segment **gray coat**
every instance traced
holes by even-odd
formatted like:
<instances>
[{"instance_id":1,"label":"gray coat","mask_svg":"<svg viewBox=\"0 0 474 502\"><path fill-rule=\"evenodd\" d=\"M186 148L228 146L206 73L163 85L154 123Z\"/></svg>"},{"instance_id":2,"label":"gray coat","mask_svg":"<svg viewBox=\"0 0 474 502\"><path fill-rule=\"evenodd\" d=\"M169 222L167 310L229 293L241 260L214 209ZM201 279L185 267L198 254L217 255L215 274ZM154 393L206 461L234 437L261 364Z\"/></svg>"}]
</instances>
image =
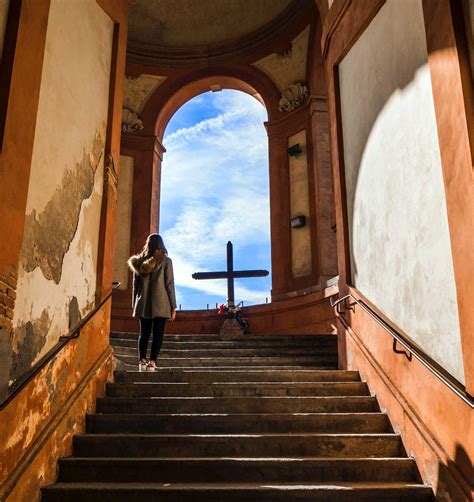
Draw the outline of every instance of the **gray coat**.
<instances>
[{"instance_id":1,"label":"gray coat","mask_svg":"<svg viewBox=\"0 0 474 502\"><path fill-rule=\"evenodd\" d=\"M171 318L171 311L176 309L176 303L172 260L160 250L152 257L146 260L139 255L132 256L127 262L133 272L133 286L132 299L133 317L153 318L158 317Z\"/></svg>"}]
</instances>

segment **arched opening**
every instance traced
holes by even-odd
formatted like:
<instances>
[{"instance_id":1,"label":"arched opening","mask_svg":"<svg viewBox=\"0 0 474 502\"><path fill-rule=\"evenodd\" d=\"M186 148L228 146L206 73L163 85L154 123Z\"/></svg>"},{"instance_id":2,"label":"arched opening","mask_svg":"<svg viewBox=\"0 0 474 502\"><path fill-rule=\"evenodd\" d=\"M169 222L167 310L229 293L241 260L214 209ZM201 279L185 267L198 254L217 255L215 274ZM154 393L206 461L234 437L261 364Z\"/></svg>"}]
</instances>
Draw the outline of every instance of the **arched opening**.
<instances>
[{"instance_id":1,"label":"arched opening","mask_svg":"<svg viewBox=\"0 0 474 502\"><path fill-rule=\"evenodd\" d=\"M264 124L267 119L267 113L261 98L250 86L238 90L232 87L218 92L203 92L189 99L172 115L164 131L163 144L166 149L161 168L160 213L160 229L174 263L176 284L179 302L184 310L213 308L226 300L227 289L226 280L195 281L191 278L192 272L226 270L226 243L230 240L234 245L234 269L270 269L270 228L268 142ZM243 301L245 305L264 303L270 297L271 277L235 280L235 302ZM215 84L214 90L221 90L221 85Z\"/></svg>"},{"instance_id":2,"label":"arched opening","mask_svg":"<svg viewBox=\"0 0 474 502\"><path fill-rule=\"evenodd\" d=\"M166 81L157 93L151 97L143 113L144 123L154 123L154 135L162 142L164 133L170 120L180 107L193 98L208 91L231 90L241 91L257 99L267 110L269 120L277 118L278 110L278 103L280 96L277 89L264 75L255 71L222 69L216 68L213 76L208 76L208 71L199 70L183 78L183 82L179 79L168 88Z\"/></svg>"}]
</instances>

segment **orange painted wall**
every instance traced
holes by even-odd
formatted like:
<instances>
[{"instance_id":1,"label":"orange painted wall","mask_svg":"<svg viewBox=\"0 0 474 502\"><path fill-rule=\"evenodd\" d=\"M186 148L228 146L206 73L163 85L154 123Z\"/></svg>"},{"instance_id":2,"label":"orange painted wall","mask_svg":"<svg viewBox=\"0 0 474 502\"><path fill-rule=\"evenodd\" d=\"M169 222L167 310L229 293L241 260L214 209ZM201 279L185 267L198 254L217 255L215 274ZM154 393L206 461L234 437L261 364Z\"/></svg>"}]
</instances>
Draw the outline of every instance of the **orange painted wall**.
<instances>
[{"instance_id":1,"label":"orange painted wall","mask_svg":"<svg viewBox=\"0 0 474 502\"><path fill-rule=\"evenodd\" d=\"M400 433L408 453L414 457L424 481L432 486L438 500L455 501L470 501L474 499L474 410L413 357L411 363L404 355L393 352L393 337L357 305L352 310L346 309L338 324L340 364L342 368L358 370L376 395L383 410L387 411L394 429ZM474 281L473 237L474 207L472 167L470 155L460 71L449 0L423 0L423 9L433 93L448 211L451 245L455 272L466 384L466 390L472 394L473 350L472 296L470 286ZM341 125L338 100L338 77L337 66L383 5L384 0L335 0L326 17L323 29L322 48L325 59L328 88L333 172L335 187L338 240L339 285L341 297L350 292L355 297L364 300L360 292L350 286L350 268ZM371 305L372 310L378 314L376 305Z\"/></svg>"},{"instance_id":2,"label":"orange painted wall","mask_svg":"<svg viewBox=\"0 0 474 502\"><path fill-rule=\"evenodd\" d=\"M281 300L267 304L245 307L242 314L249 322L249 333L254 334L323 334L336 332L336 321L334 310L330 305L329 298L337 294L337 286L330 286L322 290ZM166 333L186 333L195 334L218 333L223 321L215 310L185 311L178 312L176 321L167 323ZM138 320L131 317L131 308L114 306L111 327L112 331L138 332Z\"/></svg>"},{"instance_id":3,"label":"orange painted wall","mask_svg":"<svg viewBox=\"0 0 474 502\"><path fill-rule=\"evenodd\" d=\"M0 500L9 501L40 500L40 487L55 481L58 457L70 455L73 434L83 431L85 414L94 410L96 398L104 394L105 386L113 371L113 354L108 341L111 303L109 300L83 329L79 338L70 342L58 355L36 374L0 412ZM15 299L16 271L22 241L37 110L50 0L23 0L22 4L2 150L0 154L0 213L2 221L10 221L9 238L0 240L0 276L10 278L11 298ZM106 177L100 231L97 299L103 298L111 288L113 261L113 241L110 237L114 222L116 179L120 146L122 84L125 62L128 0L98 0L99 4L115 23L115 29L106 151ZM0 337L9 337L11 313L4 310L2 294L0 298Z\"/></svg>"},{"instance_id":4,"label":"orange painted wall","mask_svg":"<svg viewBox=\"0 0 474 502\"><path fill-rule=\"evenodd\" d=\"M108 342L110 307L110 300L85 328L78 339L71 342L47 365L34 377L6 408L0 411L0 450L2 454L0 477L0 500L21 502L39 500L39 488L53 482L56 476L56 463L58 458L71 454L73 434L84 430L85 413L94 411L96 397L103 396L105 389L105 384L111 377L113 366L113 354Z\"/></svg>"},{"instance_id":5,"label":"orange painted wall","mask_svg":"<svg viewBox=\"0 0 474 502\"><path fill-rule=\"evenodd\" d=\"M363 380L367 381L371 392L376 395L382 410L387 411L395 431L400 433L408 454L414 457L425 482L433 486L434 491L439 500L470 501L474 496L474 410L456 395L418 361L413 358L411 362L402 354L395 354L392 349L393 341L391 336L365 313L356 307L354 312L347 311L347 322L339 322L340 343L344 346L347 358L345 368L359 371Z\"/></svg>"}]
</instances>

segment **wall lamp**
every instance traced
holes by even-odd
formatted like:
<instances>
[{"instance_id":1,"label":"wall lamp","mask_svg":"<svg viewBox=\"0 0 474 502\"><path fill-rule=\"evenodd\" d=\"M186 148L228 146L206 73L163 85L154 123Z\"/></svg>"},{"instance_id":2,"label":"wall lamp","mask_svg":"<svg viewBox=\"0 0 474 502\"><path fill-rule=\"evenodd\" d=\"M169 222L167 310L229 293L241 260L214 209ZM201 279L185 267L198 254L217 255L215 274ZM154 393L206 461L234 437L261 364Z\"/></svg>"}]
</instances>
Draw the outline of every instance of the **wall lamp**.
<instances>
[{"instance_id":1,"label":"wall lamp","mask_svg":"<svg viewBox=\"0 0 474 502\"><path fill-rule=\"evenodd\" d=\"M291 157L295 157L302 153L303 150L302 149L299 143L298 143L291 146L287 149L288 155Z\"/></svg>"},{"instance_id":2,"label":"wall lamp","mask_svg":"<svg viewBox=\"0 0 474 502\"><path fill-rule=\"evenodd\" d=\"M298 215L290 219L290 223L292 228L300 228L305 226L306 222L306 216L302 215Z\"/></svg>"}]
</instances>

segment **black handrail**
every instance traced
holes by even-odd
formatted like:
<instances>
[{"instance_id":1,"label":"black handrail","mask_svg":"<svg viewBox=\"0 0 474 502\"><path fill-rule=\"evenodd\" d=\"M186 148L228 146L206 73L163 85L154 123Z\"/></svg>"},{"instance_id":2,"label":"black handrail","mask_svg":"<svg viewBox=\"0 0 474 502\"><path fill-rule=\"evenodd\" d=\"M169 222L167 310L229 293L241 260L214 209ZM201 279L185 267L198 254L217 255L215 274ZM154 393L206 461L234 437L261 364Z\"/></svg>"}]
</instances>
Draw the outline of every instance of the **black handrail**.
<instances>
[{"instance_id":1,"label":"black handrail","mask_svg":"<svg viewBox=\"0 0 474 502\"><path fill-rule=\"evenodd\" d=\"M346 308L352 309L356 304L364 310L367 314L390 334L394 339L394 352L406 355L410 361L412 356L414 357L462 400L472 408L474 408L474 399L466 392L461 383L445 370L438 369L426 354L410 340L396 332L388 323L361 300L349 293L335 302L330 297L330 302L331 306L336 308L337 313L347 324L347 320L343 317L343 313L339 307L341 304ZM403 346L407 353L396 350L396 342ZM346 307L346 302L350 298L355 302Z\"/></svg>"},{"instance_id":2,"label":"black handrail","mask_svg":"<svg viewBox=\"0 0 474 502\"><path fill-rule=\"evenodd\" d=\"M112 289L78 324L70 330L68 334L59 338L59 342L26 374L14 389L0 405L0 411L4 409L21 391L58 353L72 340L78 338L82 329L110 298L115 291L120 287L121 283L119 282L113 282Z\"/></svg>"}]
</instances>

